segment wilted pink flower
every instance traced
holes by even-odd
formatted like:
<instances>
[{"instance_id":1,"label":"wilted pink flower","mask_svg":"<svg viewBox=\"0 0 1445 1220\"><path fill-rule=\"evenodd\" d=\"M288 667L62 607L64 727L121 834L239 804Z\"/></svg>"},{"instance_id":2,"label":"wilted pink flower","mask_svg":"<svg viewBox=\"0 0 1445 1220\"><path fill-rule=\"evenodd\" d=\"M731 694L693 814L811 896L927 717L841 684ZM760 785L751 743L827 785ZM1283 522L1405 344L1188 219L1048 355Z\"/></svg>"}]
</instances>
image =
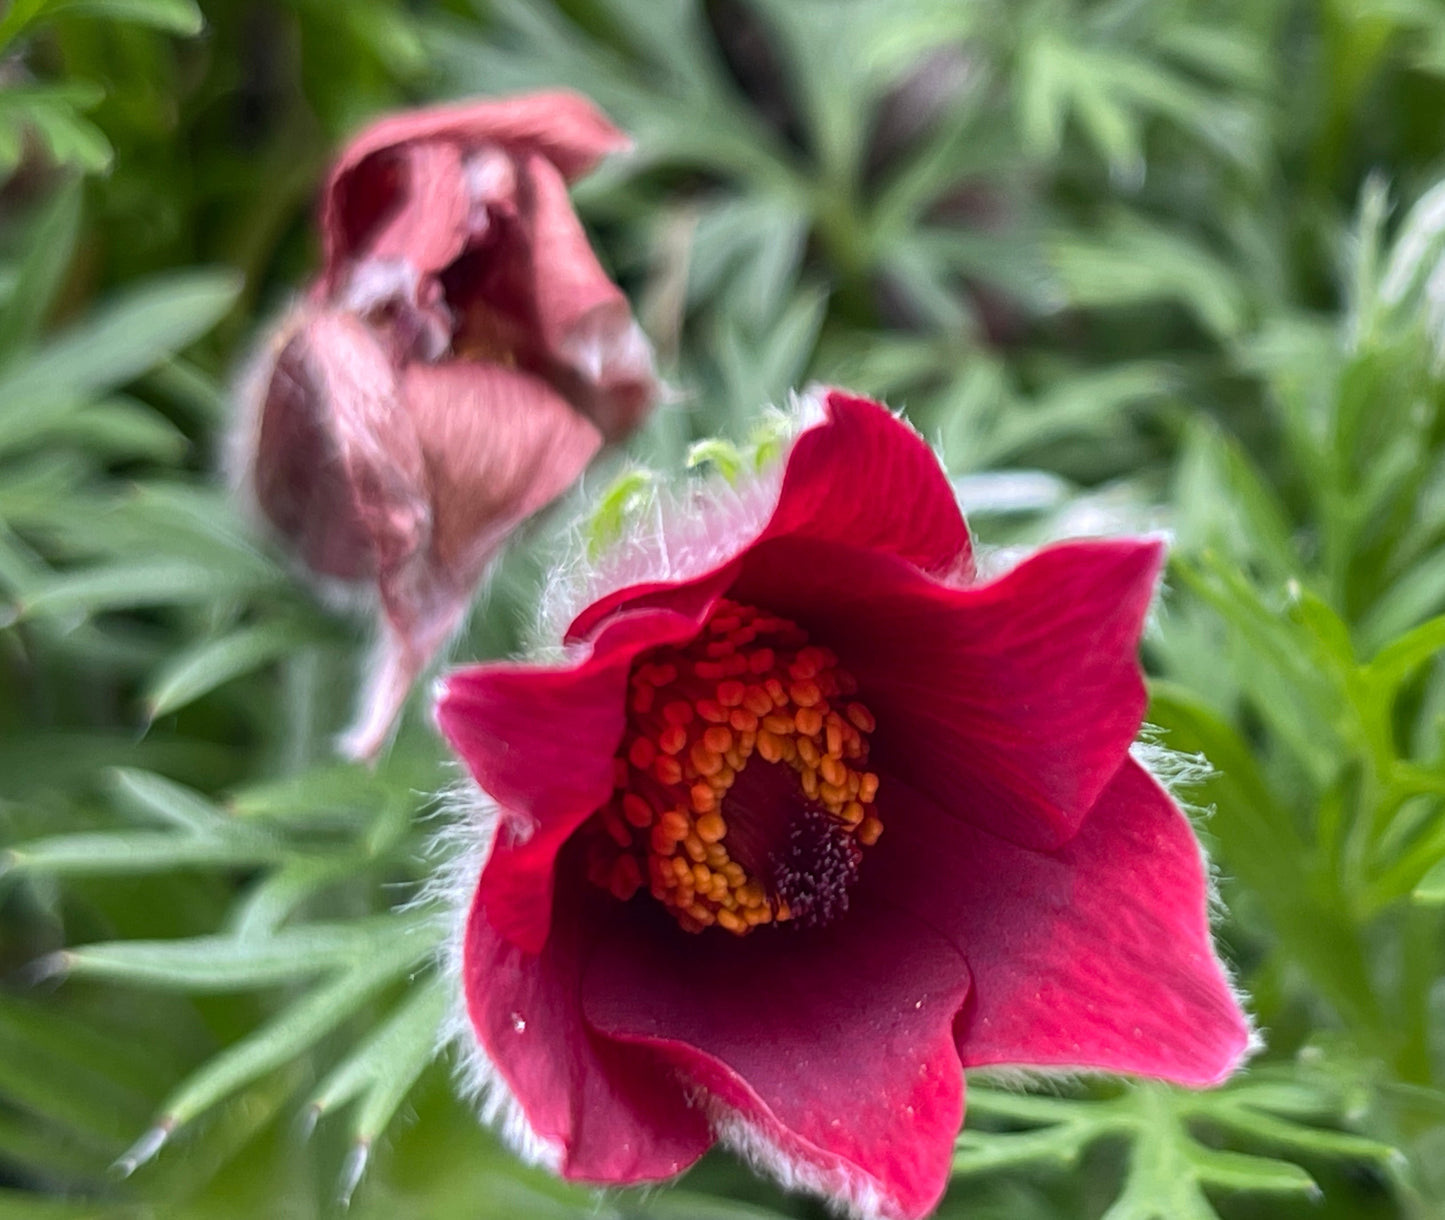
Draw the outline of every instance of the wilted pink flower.
<instances>
[{"instance_id":1,"label":"wilted pink flower","mask_svg":"<svg viewBox=\"0 0 1445 1220\"><path fill-rule=\"evenodd\" d=\"M371 585L379 592L387 634L350 748L363 756L378 749L413 680L460 621L485 566L517 524L568 488L605 440L618 439L639 423L658 395L651 354L622 293L599 266L568 198L566 183L627 142L584 98L553 93L463 104L383 118L349 144L327 182L321 212L325 267L303 303L280 328L256 378L246 443L246 475L261 510L318 575Z\"/></svg>"},{"instance_id":2,"label":"wilted pink flower","mask_svg":"<svg viewBox=\"0 0 1445 1220\"><path fill-rule=\"evenodd\" d=\"M552 665L488 664L451 675L438 708L441 727L499 810L500 826L470 899L457 951L474 1065L524 1148L568 1177L616 1184L664 1178L686 1168L720 1137L790 1183L828 1194L869 1216L922 1217L939 1201L964 1108L964 1068L996 1065L1117 1070L1200 1086L1223 1080L1246 1052L1251 1032L1210 945L1205 866L1185 814L1129 751L1146 707L1136 649L1162 557L1159 542L1140 539L1074 541L1045 548L996 579L980 580L950 483L926 444L879 405L830 392L818 421L797 436L777 477L717 508L697 497L689 525L600 589L570 624L566 659Z\"/></svg>"}]
</instances>

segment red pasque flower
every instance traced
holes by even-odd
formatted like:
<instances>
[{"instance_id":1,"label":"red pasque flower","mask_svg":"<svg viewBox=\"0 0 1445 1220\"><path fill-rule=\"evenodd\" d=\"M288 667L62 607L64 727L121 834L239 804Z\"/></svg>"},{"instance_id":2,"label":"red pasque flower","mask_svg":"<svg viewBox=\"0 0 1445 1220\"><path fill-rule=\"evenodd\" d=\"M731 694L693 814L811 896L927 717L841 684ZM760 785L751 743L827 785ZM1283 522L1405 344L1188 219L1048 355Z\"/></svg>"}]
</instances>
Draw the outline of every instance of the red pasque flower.
<instances>
[{"instance_id":1,"label":"red pasque flower","mask_svg":"<svg viewBox=\"0 0 1445 1220\"><path fill-rule=\"evenodd\" d=\"M517 524L567 490L605 440L619 439L640 422L658 395L651 352L621 291L600 267L568 198L567 183L628 142L584 99L561 92L450 105L382 119L347 146L327 181L321 209L325 265L305 300L279 328L251 381L250 412L243 440L246 479L260 509L315 574L376 589L384 615L385 639L349 748L362 756L378 750L414 679L456 627L488 562Z\"/></svg>"},{"instance_id":2,"label":"red pasque flower","mask_svg":"<svg viewBox=\"0 0 1445 1220\"><path fill-rule=\"evenodd\" d=\"M1205 863L1183 811L1129 751L1146 707L1136 650L1163 553L1157 540L1070 541L1043 549L994 580L976 576L968 532L942 468L920 438L876 403L829 392L819 420L798 435L776 477L726 507L727 542L699 498L681 536L661 539L648 562L631 562L570 622L565 659L552 665L484 664L449 676L437 711L441 727L499 811L499 826L470 899L457 947L472 1065L531 1152L569 1177L617 1184L663 1178L684 1169L721 1137L788 1182L825 1193L870 1216L920 1217L941 1197L964 1108L965 1067L1100 1068L1202 1086L1223 1080L1247 1052L1251 1031L1210 944Z\"/></svg>"}]
</instances>

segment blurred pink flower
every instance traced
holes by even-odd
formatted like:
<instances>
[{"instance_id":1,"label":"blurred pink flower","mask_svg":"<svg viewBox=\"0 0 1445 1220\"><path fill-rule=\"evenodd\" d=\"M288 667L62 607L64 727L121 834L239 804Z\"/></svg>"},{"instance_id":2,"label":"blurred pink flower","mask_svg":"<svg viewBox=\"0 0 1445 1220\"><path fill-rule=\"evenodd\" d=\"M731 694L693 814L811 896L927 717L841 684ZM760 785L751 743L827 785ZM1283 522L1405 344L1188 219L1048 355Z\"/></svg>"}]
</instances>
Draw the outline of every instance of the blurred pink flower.
<instances>
[{"instance_id":1,"label":"blurred pink flower","mask_svg":"<svg viewBox=\"0 0 1445 1220\"><path fill-rule=\"evenodd\" d=\"M455 949L466 1010L458 1023L475 1075L521 1148L568 1177L616 1184L665 1178L688 1167L719 1137L794 1185L824 1193L868 1216L920 1218L941 1198L964 1109L964 1068L1000 1065L1118 1070L1204 1087L1224 1079L1247 1053L1251 1031L1210 944L1206 867L1185 814L1129 751L1146 707L1136 650L1163 553L1157 540L1070 541L1043 549L996 579L980 579L950 483L927 445L880 406L833 391L773 477L692 508L650 542L635 539L619 578L598 578L564 636L571 650L559 664L490 663L451 674L437 710L441 727L499 812L499 827L473 887Z\"/></svg>"},{"instance_id":2,"label":"blurred pink flower","mask_svg":"<svg viewBox=\"0 0 1445 1220\"><path fill-rule=\"evenodd\" d=\"M517 524L567 490L605 440L621 439L645 417L659 391L648 343L634 321L626 298L600 267L568 198L567 183L628 142L584 99L563 92L466 103L383 118L347 146L327 181L321 209L324 267L305 300L278 329L251 385L244 471L259 508L315 574L376 589L383 612L384 638L346 748L362 757L379 750L414 680L461 621L485 567Z\"/></svg>"}]
</instances>

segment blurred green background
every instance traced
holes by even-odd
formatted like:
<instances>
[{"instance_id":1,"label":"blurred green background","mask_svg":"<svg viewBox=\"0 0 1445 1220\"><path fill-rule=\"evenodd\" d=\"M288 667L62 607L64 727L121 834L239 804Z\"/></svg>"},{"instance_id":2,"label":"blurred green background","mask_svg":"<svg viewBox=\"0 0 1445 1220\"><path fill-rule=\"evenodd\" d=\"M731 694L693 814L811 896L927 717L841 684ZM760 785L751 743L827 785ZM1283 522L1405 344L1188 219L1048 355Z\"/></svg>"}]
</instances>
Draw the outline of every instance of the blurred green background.
<instances>
[{"instance_id":1,"label":"blurred green background","mask_svg":"<svg viewBox=\"0 0 1445 1220\"><path fill-rule=\"evenodd\" d=\"M674 1189L592 1195L520 1167L453 1097L446 1062L431 1063L438 1003L425 910L395 916L433 869L434 793L457 780L415 699L396 747L376 772L335 762L330 743L349 715L367 624L322 612L232 504L219 478L231 381L249 346L315 266L312 202L331 150L374 113L435 98L563 84L590 94L638 143L576 191L602 257L629 291L680 399L632 442L634 460L676 470L702 437L745 438L761 406L816 378L888 398L940 447L982 544L1015 547L1066 534L1169 528L1176 539L1167 595L1146 643L1156 740L1214 764L1181 775L1220 875L1222 941L1266 1034L1267 1050L1235 1084L1209 1095L1099 1080L1023 1095L976 1082L943 1216L1132 1220L1445 1216L1445 190L1445 7L1432 0L414 0L10 0L0 33L0 1217L328 1217L359 1217L742 1220L825 1215L715 1154ZM454 656L502 655L517 648L531 620L559 511L518 539ZM178 1119L170 1144L127 1177L110 1169L161 1113Z\"/></svg>"}]
</instances>

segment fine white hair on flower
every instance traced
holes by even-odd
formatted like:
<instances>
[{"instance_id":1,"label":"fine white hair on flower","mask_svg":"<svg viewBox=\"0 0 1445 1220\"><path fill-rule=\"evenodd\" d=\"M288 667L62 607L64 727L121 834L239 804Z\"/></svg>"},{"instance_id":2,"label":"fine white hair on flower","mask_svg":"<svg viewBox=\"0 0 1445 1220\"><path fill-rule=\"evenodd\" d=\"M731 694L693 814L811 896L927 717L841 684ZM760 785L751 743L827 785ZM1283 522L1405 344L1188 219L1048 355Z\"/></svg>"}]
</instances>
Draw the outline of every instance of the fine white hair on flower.
<instances>
[{"instance_id":1,"label":"fine white hair on flower","mask_svg":"<svg viewBox=\"0 0 1445 1220\"><path fill-rule=\"evenodd\" d=\"M468 1013L464 988L466 931L473 894L499 828L500 809L468 780L459 781L441 794L438 803L439 830L432 840L428 851L435 868L417 903L436 906L447 912L451 923L441 946L438 968L450 991L439 1035L440 1050L452 1049L459 1095L474 1108L482 1122L499 1133L504 1142L524 1161L560 1173L564 1149L536 1133L517 1098L479 1043Z\"/></svg>"},{"instance_id":2,"label":"fine white hair on flower","mask_svg":"<svg viewBox=\"0 0 1445 1220\"><path fill-rule=\"evenodd\" d=\"M587 534L585 520L566 541L564 552L553 564L541 601L535 646L539 653L555 647L581 609L620 589L652 581L684 581L701 575L731 560L762 530L776 505L783 474L786 449L803 431L823 421L823 391L812 390L792 396L787 410L772 409L766 417L783 448L778 458L730 479L721 473L689 478L675 485L659 480L638 480L634 501L621 522L617 536L600 549Z\"/></svg>"},{"instance_id":3,"label":"fine white hair on flower","mask_svg":"<svg viewBox=\"0 0 1445 1220\"><path fill-rule=\"evenodd\" d=\"M1217 772L1203 753L1189 753L1169 747L1164 740L1165 730L1145 722L1131 749L1131 756L1159 782L1192 820L1200 821L1212 816L1213 807L1201 805L1192 798ZM1221 956L1216 945L1215 954L1229 989L1248 1023L1248 1042L1239 1063L1244 1063L1264 1049L1264 1037L1248 1007L1249 996L1238 982L1234 965ZM1228 913L1220 893L1220 871L1196 834L1195 839L1207 885L1206 900L1211 924L1218 926Z\"/></svg>"},{"instance_id":4,"label":"fine white hair on flower","mask_svg":"<svg viewBox=\"0 0 1445 1220\"><path fill-rule=\"evenodd\" d=\"M755 1124L733 1110L713 1101L708 1104L708 1119L713 1132L722 1143L756 1170L774 1179L785 1191L807 1193L823 1198L832 1210L853 1220L888 1220L898 1214L875 1178L837 1158L831 1167L791 1156Z\"/></svg>"}]
</instances>

